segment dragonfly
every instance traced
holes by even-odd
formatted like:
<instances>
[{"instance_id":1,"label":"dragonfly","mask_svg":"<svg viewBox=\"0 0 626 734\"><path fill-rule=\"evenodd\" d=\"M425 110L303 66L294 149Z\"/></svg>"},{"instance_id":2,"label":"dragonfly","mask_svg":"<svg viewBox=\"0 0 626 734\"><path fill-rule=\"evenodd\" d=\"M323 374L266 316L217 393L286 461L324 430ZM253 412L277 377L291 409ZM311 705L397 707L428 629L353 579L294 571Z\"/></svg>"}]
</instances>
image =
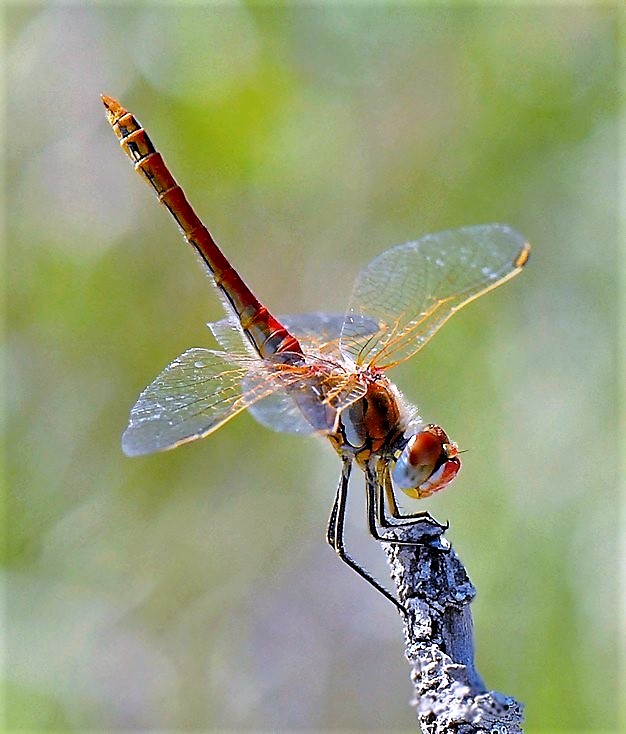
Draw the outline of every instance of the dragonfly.
<instances>
[{"instance_id":1,"label":"dragonfly","mask_svg":"<svg viewBox=\"0 0 626 734\"><path fill-rule=\"evenodd\" d=\"M325 538L341 559L406 615L408 609L345 550L344 528L350 476L354 465L364 471L368 530L380 542L416 545L416 541L395 537L394 530L429 515L425 512L405 513L398 508L397 491L419 500L447 488L462 468L458 446L438 424L425 423L387 376L388 370L416 354L457 310L517 275L529 260L530 246L522 235L505 224L489 224L439 232L387 250L371 261L356 278L346 313L313 313L277 318L259 301L217 245L136 117L110 96L102 95L108 121L137 172L148 182L208 271L227 313L224 319L208 325L220 349L191 348L169 364L138 397L122 439L122 450L131 457L166 450L207 436L246 408L259 423L278 431L326 436L341 459L341 472Z\"/></svg>"}]
</instances>

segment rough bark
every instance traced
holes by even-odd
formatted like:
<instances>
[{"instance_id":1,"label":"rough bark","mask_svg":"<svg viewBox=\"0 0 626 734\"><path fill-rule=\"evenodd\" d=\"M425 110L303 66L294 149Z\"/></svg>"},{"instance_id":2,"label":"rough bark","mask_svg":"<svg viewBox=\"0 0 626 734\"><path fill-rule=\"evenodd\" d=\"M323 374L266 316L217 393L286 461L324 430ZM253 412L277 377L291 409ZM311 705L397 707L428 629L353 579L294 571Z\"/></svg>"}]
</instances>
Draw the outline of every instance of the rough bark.
<instances>
[{"instance_id":1,"label":"rough bark","mask_svg":"<svg viewBox=\"0 0 626 734\"><path fill-rule=\"evenodd\" d=\"M523 705L512 697L487 689L474 664L473 622L469 606L476 593L463 565L443 534L445 528L429 520L421 520L394 531L398 538L416 540L422 544L414 546L384 545L400 599L410 613L404 620L406 656L412 667L411 677L415 688L415 702L418 720L423 734L460 734L481 733L516 734L522 731Z\"/></svg>"}]
</instances>

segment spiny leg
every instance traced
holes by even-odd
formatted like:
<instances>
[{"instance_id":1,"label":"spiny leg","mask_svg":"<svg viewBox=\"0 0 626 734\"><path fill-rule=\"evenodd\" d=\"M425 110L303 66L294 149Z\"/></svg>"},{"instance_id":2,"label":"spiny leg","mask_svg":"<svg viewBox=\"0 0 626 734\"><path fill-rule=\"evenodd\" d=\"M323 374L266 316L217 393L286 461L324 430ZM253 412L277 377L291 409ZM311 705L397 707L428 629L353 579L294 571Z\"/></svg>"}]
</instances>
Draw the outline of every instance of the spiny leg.
<instances>
[{"instance_id":1,"label":"spiny leg","mask_svg":"<svg viewBox=\"0 0 626 734\"><path fill-rule=\"evenodd\" d=\"M326 539L330 546L335 550L336 544L335 540L336 536L336 525L337 511L339 499L339 487L338 487L333 504L327 527ZM344 474L344 468L342 468L342 473L340 479L340 485L343 480ZM347 472L349 477L351 469L349 466Z\"/></svg>"},{"instance_id":2,"label":"spiny leg","mask_svg":"<svg viewBox=\"0 0 626 734\"><path fill-rule=\"evenodd\" d=\"M383 482L379 482L379 522L382 527L397 527L407 523L391 523L385 515L384 506L383 490L386 496L390 514L393 519L400 520L410 520L428 519L440 526L432 517L428 511L421 511L414 513L402 513L398 507L388 467L385 467L383 471ZM448 523L446 523L445 530L448 526Z\"/></svg>"},{"instance_id":3,"label":"spiny leg","mask_svg":"<svg viewBox=\"0 0 626 734\"><path fill-rule=\"evenodd\" d=\"M343 462L342 471L329 521L327 533L327 540L340 558L344 562L392 603L402 614L408 614L407 609L386 589L363 568L346 553L344 545L344 529L348 487L351 470L352 461L344 458Z\"/></svg>"},{"instance_id":4,"label":"spiny leg","mask_svg":"<svg viewBox=\"0 0 626 734\"><path fill-rule=\"evenodd\" d=\"M393 543L398 545L411 546L415 546L425 544L419 541L403 539L381 535L378 530L376 522L378 512L378 519L382 528L396 528L412 524L406 523L392 524L387 521L384 511L384 499L382 491L382 484L380 476L372 466L368 464L365 471L366 479L366 501L368 525L369 531L373 538L379 541ZM382 517L385 522L380 522ZM431 519L429 513L425 513Z\"/></svg>"}]
</instances>

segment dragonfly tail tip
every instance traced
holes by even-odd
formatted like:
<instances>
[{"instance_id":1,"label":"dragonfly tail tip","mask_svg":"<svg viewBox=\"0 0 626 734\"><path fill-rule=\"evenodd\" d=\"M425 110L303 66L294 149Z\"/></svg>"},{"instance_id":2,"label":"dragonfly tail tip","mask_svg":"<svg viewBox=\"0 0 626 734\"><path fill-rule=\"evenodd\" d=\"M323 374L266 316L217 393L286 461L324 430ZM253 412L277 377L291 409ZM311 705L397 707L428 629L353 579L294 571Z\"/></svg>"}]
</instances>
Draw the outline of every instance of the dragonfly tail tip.
<instances>
[{"instance_id":1,"label":"dragonfly tail tip","mask_svg":"<svg viewBox=\"0 0 626 734\"><path fill-rule=\"evenodd\" d=\"M118 119L127 111L116 100L109 96L105 94L100 95L101 100L107 111L107 115L113 118Z\"/></svg>"}]
</instances>

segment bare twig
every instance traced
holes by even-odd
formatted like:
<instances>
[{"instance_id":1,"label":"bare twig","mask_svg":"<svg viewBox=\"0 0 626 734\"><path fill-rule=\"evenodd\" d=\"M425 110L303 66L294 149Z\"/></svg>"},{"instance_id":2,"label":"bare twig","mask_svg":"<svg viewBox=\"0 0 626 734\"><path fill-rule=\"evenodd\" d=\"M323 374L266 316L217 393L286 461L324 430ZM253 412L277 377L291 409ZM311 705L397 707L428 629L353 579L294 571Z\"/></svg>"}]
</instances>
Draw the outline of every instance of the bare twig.
<instances>
[{"instance_id":1,"label":"bare twig","mask_svg":"<svg viewBox=\"0 0 626 734\"><path fill-rule=\"evenodd\" d=\"M399 597L410 613L405 619L406 655L411 665L418 719L423 734L466 734L479 733L517 734L522 732L523 704L510 697L495 691L488 691L474 665L473 624L469 606L476 592L460 560L443 535L445 528L427 519L395 531L398 538L416 540L422 544L416 546L384 545L393 579L397 586Z\"/></svg>"}]
</instances>

